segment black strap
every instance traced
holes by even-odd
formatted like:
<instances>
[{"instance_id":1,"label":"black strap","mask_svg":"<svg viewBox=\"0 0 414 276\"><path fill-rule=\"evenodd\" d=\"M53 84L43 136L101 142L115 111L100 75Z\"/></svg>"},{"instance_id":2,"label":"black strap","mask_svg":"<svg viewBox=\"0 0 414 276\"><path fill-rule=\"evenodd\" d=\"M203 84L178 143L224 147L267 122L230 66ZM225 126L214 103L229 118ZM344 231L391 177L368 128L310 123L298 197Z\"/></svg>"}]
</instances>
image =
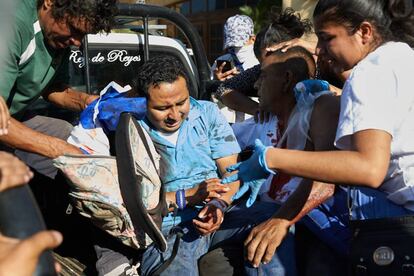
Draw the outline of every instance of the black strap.
<instances>
[{"instance_id":1,"label":"black strap","mask_svg":"<svg viewBox=\"0 0 414 276\"><path fill-rule=\"evenodd\" d=\"M6 190L0 193L0 232L6 236L20 239L24 239L38 232L47 229L35 199L28 185L25 185ZM35 271L33 275L43 276L44 275L57 275L54 268L54 262L51 250L47 250L41 254Z\"/></svg>"},{"instance_id":2,"label":"black strap","mask_svg":"<svg viewBox=\"0 0 414 276\"><path fill-rule=\"evenodd\" d=\"M132 120L133 123L136 127L136 129L142 141L146 141L146 137L140 124L140 126L137 125L139 124L136 120ZM152 152L149 147L147 143L143 143L144 146L155 168L155 159L153 155L152 156Z\"/></svg>"},{"instance_id":3,"label":"black strap","mask_svg":"<svg viewBox=\"0 0 414 276\"><path fill-rule=\"evenodd\" d=\"M159 212L160 216L149 217L145 207L142 198L142 191L139 184L142 180L142 176L135 173L135 163L134 163L129 132L129 126L130 120L134 124L150 158L154 161L153 157L149 148L146 144L148 142L143 132L140 132L141 127L129 113L122 113L117 127L115 140L117 156L116 155L119 182L121 194L127 210L130 216L135 229L142 229L155 243L161 251L165 251L167 248L165 240L161 232L156 230L155 227L159 228L161 221L159 221L166 208L165 193L164 189L161 186L159 204L152 210L156 213Z\"/></svg>"},{"instance_id":4,"label":"black strap","mask_svg":"<svg viewBox=\"0 0 414 276\"><path fill-rule=\"evenodd\" d=\"M178 252L180 241L182 237L184 234L181 228L177 226L175 228L174 226L171 230L176 236L173 247L171 255L165 262L152 273L150 274L153 276L158 276L164 271L165 271L175 258Z\"/></svg>"}]
</instances>

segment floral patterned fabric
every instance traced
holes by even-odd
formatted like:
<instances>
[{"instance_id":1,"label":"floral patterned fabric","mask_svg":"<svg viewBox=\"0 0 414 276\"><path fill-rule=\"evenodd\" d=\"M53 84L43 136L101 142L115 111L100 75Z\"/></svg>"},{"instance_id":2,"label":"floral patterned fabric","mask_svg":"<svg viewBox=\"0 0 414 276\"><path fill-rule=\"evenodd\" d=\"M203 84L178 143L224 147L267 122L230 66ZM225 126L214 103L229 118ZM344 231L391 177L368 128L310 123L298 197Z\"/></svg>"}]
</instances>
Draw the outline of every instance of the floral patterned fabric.
<instances>
[{"instance_id":1,"label":"floral patterned fabric","mask_svg":"<svg viewBox=\"0 0 414 276\"><path fill-rule=\"evenodd\" d=\"M117 165L115 157L100 155L65 155L54 159L54 165L61 170L69 181L71 188L70 196L73 200L74 205L80 214L90 219L92 223L118 239L126 245L138 249L145 248L153 242L148 235L141 229L134 229L133 225L122 198L119 185ZM161 186L161 181L158 175L160 158L154 147L147 133L143 131L149 148L150 154L155 158L153 163L142 141L139 136L136 128L131 122L129 125L129 134L135 168L135 173L142 176L142 180L139 184L143 195L142 200L147 210L155 208L159 202Z\"/></svg>"}]
</instances>

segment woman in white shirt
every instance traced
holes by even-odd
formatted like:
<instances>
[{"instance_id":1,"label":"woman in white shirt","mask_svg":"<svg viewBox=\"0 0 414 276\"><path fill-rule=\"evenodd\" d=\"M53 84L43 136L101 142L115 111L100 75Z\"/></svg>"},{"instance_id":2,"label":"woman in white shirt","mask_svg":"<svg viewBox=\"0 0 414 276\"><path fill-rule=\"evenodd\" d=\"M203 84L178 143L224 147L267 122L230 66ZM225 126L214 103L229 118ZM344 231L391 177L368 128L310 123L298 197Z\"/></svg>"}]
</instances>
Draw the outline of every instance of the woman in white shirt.
<instances>
[{"instance_id":1,"label":"woman in white shirt","mask_svg":"<svg viewBox=\"0 0 414 276\"><path fill-rule=\"evenodd\" d=\"M267 147L258 147L252 158L228 170L239 170L230 180L237 178L243 179L246 185L252 185L250 181L264 177L272 170L329 183L344 184L353 187L350 194L353 202L352 218L359 219L376 218L414 214L414 97L412 81L412 75L414 71L414 52L410 47L414 47L414 24L413 5L411 0L320 0L315 9L314 16L315 30L318 37L318 53L329 57L331 63L339 65L346 70L354 68L343 89L340 117L335 141L335 145L341 151L308 152ZM289 221L273 218L255 228L246 241L249 259L255 262L267 262L276 249L271 244L280 239L280 231L289 227Z\"/></svg>"}]
</instances>

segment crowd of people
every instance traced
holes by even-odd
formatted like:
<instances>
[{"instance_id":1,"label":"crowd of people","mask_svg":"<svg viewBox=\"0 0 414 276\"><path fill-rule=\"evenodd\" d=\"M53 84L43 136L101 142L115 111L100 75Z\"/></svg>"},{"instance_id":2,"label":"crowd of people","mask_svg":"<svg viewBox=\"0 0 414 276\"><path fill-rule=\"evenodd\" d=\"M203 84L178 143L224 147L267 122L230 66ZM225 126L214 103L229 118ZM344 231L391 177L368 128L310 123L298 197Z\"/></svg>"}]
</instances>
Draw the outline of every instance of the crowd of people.
<instances>
[{"instance_id":1,"label":"crowd of people","mask_svg":"<svg viewBox=\"0 0 414 276\"><path fill-rule=\"evenodd\" d=\"M145 115L137 121L148 135L160 156L160 177L170 211L163 219L161 229L168 246L164 252L154 244L143 250L139 270L135 264L135 253L121 248L116 236L109 242L96 241L95 250L98 258L96 269L99 275L205 275L214 273L231 274L232 257L242 263L241 272L248 275L298 275L295 247L295 224L301 224L344 260L349 255L351 240L350 221L413 215L414 157L414 95L411 91L410 75L414 70L414 13L412 0L319 0L313 14L313 23L303 19L291 9L270 11L268 23L255 35L250 17L238 15L229 18L225 24L224 55L215 60L211 75L221 83L213 94L214 101L200 101L190 97L187 72L179 61L172 57L161 55L147 60L131 82L133 89L124 95L128 101L141 96L147 101ZM62 83L59 72L71 46L79 47L86 33L109 32L114 23L116 0L20 0L17 5L15 23L5 52L0 54L0 193L28 183L33 176L32 170L53 179L59 171L52 164L53 159L65 154L83 155L86 151L67 141L74 127L66 121L42 116L26 117L25 112L35 100L41 97L60 107L79 112L96 103L98 97L75 90ZM62 242L62 235L55 231L43 231L22 241L0 234L0 275L29 275L33 273L39 256L44 250L54 248ZM250 114L254 118L228 121L221 112L219 105L224 105L236 111ZM213 253L233 246L245 253L225 256ZM316 45L302 38L313 29L318 39ZM209 266L202 266L201 259L208 259ZM182 233L177 244L177 226ZM226 64L234 65L225 72ZM250 151L251 157L241 157Z\"/></svg>"}]
</instances>

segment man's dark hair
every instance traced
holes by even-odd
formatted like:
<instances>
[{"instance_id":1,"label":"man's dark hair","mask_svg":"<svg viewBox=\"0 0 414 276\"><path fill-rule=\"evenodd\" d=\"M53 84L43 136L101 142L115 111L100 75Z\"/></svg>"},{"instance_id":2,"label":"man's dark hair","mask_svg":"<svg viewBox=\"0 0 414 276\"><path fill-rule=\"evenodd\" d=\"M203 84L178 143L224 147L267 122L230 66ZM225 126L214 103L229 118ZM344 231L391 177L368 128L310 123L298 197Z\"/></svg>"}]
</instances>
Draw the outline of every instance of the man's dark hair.
<instances>
[{"instance_id":1,"label":"man's dark hair","mask_svg":"<svg viewBox=\"0 0 414 276\"><path fill-rule=\"evenodd\" d=\"M274 6L271 10L269 17L269 23L263 28L259 32L256 36L256 39L254 45L254 52L256 57L260 57L262 49L269 47L275 44L301 37L306 33L310 33L312 30L312 24L309 20L300 18L300 14L295 12L292 8L287 8L281 12L278 7Z\"/></svg>"},{"instance_id":2,"label":"man's dark hair","mask_svg":"<svg viewBox=\"0 0 414 276\"><path fill-rule=\"evenodd\" d=\"M184 78L186 82L188 89L188 78L184 68L180 62L175 58L171 56L162 55L152 57L139 68L138 74L136 78L133 82L134 89L131 91L134 91L128 94L132 97L141 96L145 96L147 99L149 95L148 89L152 86L158 86L163 83L172 83L176 81L180 76Z\"/></svg>"},{"instance_id":3,"label":"man's dark hair","mask_svg":"<svg viewBox=\"0 0 414 276\"><path fill-rule=\"evenodd\" d=\"M305 80L310 78L314 78L316 70L316 66L315 61L312 55L309 51L304 48L299 46L294 47L290 48L285 52L280 51L270 52L267 56L275 56L277 59L277 63L285 69L290 70L294 73L297 82Z\"/></svg>"},{"instance_id":4,"label":"man's dark hair","mask_svg":"<svg viewBox=\"0 0 414 276\"><path fill-rule=\"evenodd\" d=\"M66 16L70 18L85 18L87 22L91 25L91 32L95 33L102 31L109 32L114 24L114 15L116 14L117 10L116 6L117 0L53 0L52 12L52 16L57 20L62 19ZM38 0L37 4L37 8L40 9L44 2L44 0Z\"/></svg>"}]
</instances>

